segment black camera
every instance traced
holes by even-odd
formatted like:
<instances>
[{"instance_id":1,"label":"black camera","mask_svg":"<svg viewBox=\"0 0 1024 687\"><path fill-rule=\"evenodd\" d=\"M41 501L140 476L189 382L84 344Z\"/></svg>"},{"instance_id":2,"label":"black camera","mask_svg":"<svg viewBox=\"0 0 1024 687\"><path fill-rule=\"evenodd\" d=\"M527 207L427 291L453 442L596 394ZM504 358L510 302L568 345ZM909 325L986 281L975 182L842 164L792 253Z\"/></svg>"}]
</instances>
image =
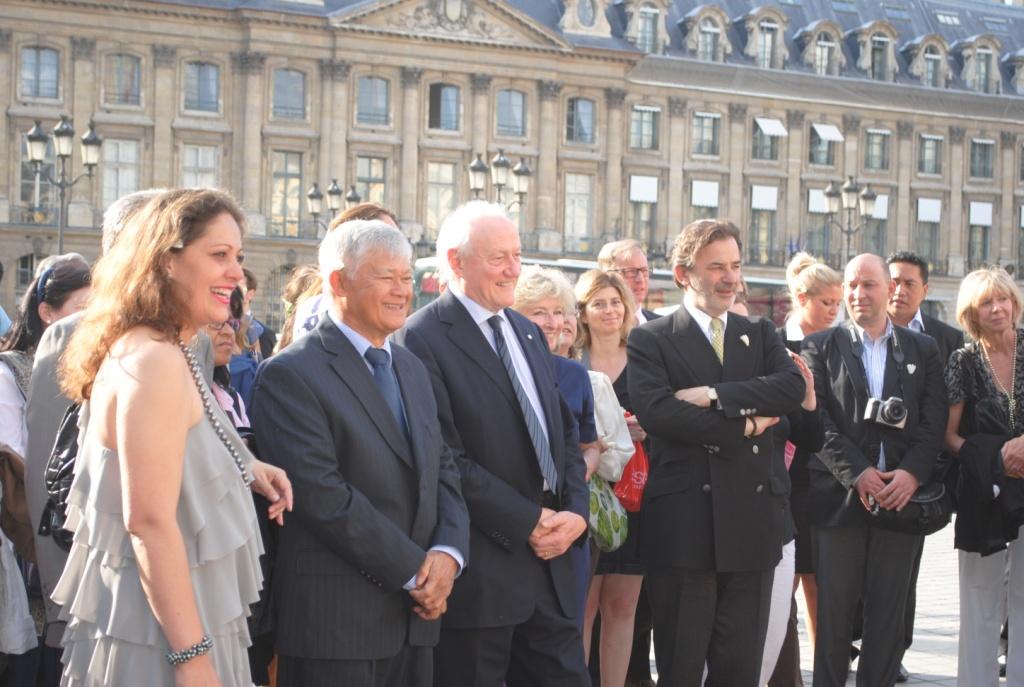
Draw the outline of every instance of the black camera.
<instances>
[{"instance_id":1,"label":"black camera","mask_svg":"<svg viewBox=\"0 0 1024 687\"><path fill-rule=\"evenodd\" d=\"M906 407L902 399L898 397L891 397L884 400L873 398L868 399L864 417L866 421L889 427L900 429L905 427L907 419L907 412Z\"/></svg>"}]
</instances>

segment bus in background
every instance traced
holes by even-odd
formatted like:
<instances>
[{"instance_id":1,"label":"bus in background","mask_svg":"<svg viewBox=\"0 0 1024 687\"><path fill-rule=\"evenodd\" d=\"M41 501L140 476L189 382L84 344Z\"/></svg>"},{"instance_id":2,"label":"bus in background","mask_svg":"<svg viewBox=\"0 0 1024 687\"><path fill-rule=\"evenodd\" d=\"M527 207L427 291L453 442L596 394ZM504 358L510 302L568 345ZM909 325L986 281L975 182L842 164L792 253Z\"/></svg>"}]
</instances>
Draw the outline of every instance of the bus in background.
<instances>
[{"instance_id":1,"label":"bus in background","mask_svg":"<svg viewBox=\"0 0 1024 687\"><path fill-rule=\"evenodd\" d=\"M790 305L788 289L785 280L759 277L744 276L747 287L746 302L752 319L768 318L779 327L783 324ZM668 314L678 306L682 294L674 282L671 269L653 269L651 273L646 307L660 314ZM415 263L413 308L417 310L437 298L441 291L436 255L417 259ZM522 257L522 265L538 265L562 270L573 284L584 271L597 268L597 263L593 261L563 258L554 260L529 257Z\"/></svg>"}]
</instances>

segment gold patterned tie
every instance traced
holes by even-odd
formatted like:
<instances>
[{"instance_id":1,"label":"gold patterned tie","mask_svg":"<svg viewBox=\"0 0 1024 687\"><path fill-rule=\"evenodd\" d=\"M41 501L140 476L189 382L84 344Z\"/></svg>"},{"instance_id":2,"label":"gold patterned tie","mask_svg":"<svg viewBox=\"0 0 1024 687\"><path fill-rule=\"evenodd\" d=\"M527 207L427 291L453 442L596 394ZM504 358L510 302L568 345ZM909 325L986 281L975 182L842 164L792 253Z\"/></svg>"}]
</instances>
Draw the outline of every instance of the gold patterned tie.
<instances>
[{"instance_id":1,"label":"gold patterned tie","mask_svg":"<svg viewBox=\"0 0 1024 687\"><path fill-rule=\"evenodd\" d=\"M723 322L718 318L712 318L710 323L711 331L710 342L720 362L724 364L724 347Z\"/></svg>"}]
</instances>

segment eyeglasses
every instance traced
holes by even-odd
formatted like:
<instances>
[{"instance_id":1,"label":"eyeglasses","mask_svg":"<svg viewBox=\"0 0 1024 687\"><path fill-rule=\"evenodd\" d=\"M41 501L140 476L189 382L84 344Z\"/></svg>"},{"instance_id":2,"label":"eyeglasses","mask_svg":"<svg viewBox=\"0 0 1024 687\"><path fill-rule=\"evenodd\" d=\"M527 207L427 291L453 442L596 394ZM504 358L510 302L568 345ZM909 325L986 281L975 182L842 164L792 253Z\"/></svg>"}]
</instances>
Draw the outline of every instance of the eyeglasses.
<instances>
[{"instance_id":1,"label":"eyeglasses","mask_svg":"<svg viewBox=\"0 0 1024 687\"><path fill-rule=\"evenodd\" d=\"M234 318L230 318L227 320L217 324L210 324L209 327L210 330L218 332L222 331L225 326L230 326L233 331L237 332L240 328L240 320Z\"/></svg>"},{"instance_id":2,"label":"eyeglasses","mask_svg":"<svg viewBox=\"0 0 1024 687\"><path fill-rule=\"evenodd\" d=\"M623 268L619 269L612 269L608 271L620 274L627 279L632 280L641 275L645 278L649 278L650 272L649 268Z\"/></svg>"}]
</instances>

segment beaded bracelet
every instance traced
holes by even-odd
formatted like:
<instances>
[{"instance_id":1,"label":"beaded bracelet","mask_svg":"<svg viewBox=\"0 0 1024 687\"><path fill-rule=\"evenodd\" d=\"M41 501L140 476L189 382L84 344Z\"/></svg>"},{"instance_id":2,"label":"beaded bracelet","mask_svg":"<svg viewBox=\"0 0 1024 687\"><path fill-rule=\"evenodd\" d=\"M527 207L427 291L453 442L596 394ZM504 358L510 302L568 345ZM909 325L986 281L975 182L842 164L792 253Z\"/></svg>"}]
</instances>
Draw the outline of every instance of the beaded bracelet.
<instances>
[{"instance_id":1,"label":"beaded bracelet","mask_svg":"<svg viewBox=\"0 0 1024 687\"><path fill-rule=\"evenodd\" d=\"M208 653L212 647L212 640L208 635L204 635L198 643L185 649L175 652L169 652L166 657L168 662L173 666L179 665L204 654Z\"/></svg>"}]
</instances>

